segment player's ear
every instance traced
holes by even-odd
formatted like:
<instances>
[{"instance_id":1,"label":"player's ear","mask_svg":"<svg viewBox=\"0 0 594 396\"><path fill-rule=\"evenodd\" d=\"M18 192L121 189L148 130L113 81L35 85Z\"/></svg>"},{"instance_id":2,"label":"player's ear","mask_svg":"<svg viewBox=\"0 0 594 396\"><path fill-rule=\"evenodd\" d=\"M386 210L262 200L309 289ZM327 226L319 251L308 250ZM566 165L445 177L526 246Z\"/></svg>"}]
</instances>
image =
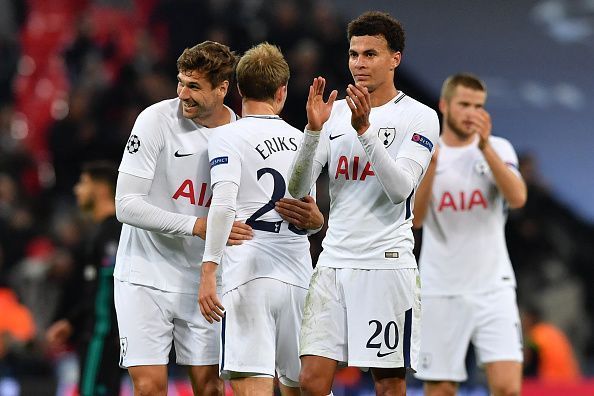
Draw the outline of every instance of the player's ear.
<instances>
[{"instance_id":1,"label":"player's ear","mask_svg":"<svg viewBox=\"0 0 594 396\"><path fill-rule=\"evenodd\" d=\"M391 70L392 70L396 69L399 65L400 64L402 55L400 51L396 51L392 53L391 66Z\"/></svg>"},{"instance_id":2,"label":"player's ear","mask_svg":"<svg viewBox=\"0 0 594 396\"><path fill-rule=\"evenodd\" d=\"M275 94L275 101L283 104L286 99L287 94L288 90L287 89L287 85L281 85L277 90Z\"/></svg>"},{"instance_id":3,"label":"player's ear","mask_svg":"<svg viewBox=\"0 0 594 396\"><path fill-rule=\"evenodd\" d=\"M447 110L448 104L444 98L440 98L439 103L439 109L442 114L446 114L447 112Z\"/></svg>"},{"instance_id":4,"label":"player's ear","mask_svg":"<svg viewBox=\"0 0 594 396\"><path fill-rule=\"evenodd\" d=\"M219 92L223 98L225 97L228 92L229 86L229 82L228 80L224 80L219 86L218 88Z\"/></svg>"}]
</instances>

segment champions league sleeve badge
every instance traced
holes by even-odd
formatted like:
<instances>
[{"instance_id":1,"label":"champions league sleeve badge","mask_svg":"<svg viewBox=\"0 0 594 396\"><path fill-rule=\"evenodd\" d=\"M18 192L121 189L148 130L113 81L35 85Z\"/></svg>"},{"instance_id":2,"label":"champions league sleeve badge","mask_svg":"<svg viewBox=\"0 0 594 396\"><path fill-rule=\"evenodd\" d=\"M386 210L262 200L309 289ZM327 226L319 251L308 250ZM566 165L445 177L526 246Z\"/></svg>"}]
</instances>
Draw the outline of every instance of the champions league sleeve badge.
<instances>
[{"instance_id":1,"label":"champions league sleeve badge","mask_svg":"<svg viewBox=\"0 0 594 396\"><path fill-rule=\"evenodd\" d=\"M378 136L379 138L382 142L385 148L387 148L394 142L396 134L396 132L395 128L380 128L378 131Z\"/></svg>"},{"instance_id":2,"label":"champions league sleeve badge","mask_svg":"<svg viewBox=\"0 0 594 396\"><path fill-rule=\"evenodd\" d=\"M413 133L412 137L412 141L417 143L426 148L431 152L433 148L433 144L429 139L422 135L417 133Z\"/></svg>"},{"instance_id":3,"label":"champions league sleeve badge","mask_svg":"<svg viewBox=\"0 0 594 396\"><path fill-rule=\"evenodd\" d=\"M128 141L126 146L126 150L131 154L134 154L139 151L140 146L141 144L140 140L137 135L131 135Z\"/></svg>"}]
</instances>

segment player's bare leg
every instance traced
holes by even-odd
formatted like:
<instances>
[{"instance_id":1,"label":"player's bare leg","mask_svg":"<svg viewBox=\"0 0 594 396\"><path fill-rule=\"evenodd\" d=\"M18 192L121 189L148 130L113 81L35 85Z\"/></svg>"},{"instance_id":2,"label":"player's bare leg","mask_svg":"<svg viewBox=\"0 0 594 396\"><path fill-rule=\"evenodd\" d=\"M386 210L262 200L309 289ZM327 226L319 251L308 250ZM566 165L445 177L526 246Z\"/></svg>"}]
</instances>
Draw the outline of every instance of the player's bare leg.
<instances>
[{"instance_id":1,"label":"player's bare leg","mask_svg":"<svg viewBox=\"0 0 594 396\"><path fill-rule=\"evenodd\" d=\"M240 378L231 379L231 385L235 396L264 396L268 395L272 396L274 392L274 382L273 378L263 377L246 377Z\"/></svg>"},{"instance_id":2,"label":"player's bare leg","mask_svg":"<svg viewBox=\"0 0 594 396\"><path fill-rule=\"evenodd\" d=\"M218 365L209 365L205 366L190 366L188 370L192 385L193 392L195 396L222 396L224 393L224 382L219 376L219 370Z\"/></svg>"},{"instance_id":3,"label":"player's bare leg","mask_svg":"<svg viewBox=\"0 0 594 396\"><path fill-rule=\"evenodd\" d=\"M167 365L150 365L148 366L137 366L129 367L128 371L132 379L134 391L134 396L163 396L167 395Z\"/></svg>"},{"instance_id":4,"label":"player's bare leg","mask_svg":"<svg viewBox=\"0 0 594 396\"><path fill-rule=\"evenodd\" d=\"M522 371L522 367L521 363L514 361L499 361L485 364L485 369L491 394L495 396L515 396L520 395L521 389Z\"/></svg>"},{"instance_id":5,"label":"player's bare leg","mask_svg":"<svg viewBox=\"0 0 594 396\"><path fill-rule=\"evenodd\" d=\"M457 383L450 381L426 381L424 385L424 396L455 396L457 391L458 386Z\"/></svg>"},{"instance_id":6,"label":"player's bare leg","mask_svg":"<svg viewBox=\"0 0 594 396\"><path fill-rule=\"evenodd\" d=\"M371 371L374 381L376 395L381 396L406 396L406 384L405 380L406 372L406 368L372 368Z\"/></svg>"},{"instance_id":7,"label":"player's bare leg","mask_svg":"<svg viewBox=\"0 0 594 396\"><path fill-rule=\"evenodd\" d=\"M332 385L338 362L332 359L319 356L307 355L301 357L301 369L299 383L300 381L301 394L305 396L325 396L330 394Z\"/></svg>"}]
</instances>

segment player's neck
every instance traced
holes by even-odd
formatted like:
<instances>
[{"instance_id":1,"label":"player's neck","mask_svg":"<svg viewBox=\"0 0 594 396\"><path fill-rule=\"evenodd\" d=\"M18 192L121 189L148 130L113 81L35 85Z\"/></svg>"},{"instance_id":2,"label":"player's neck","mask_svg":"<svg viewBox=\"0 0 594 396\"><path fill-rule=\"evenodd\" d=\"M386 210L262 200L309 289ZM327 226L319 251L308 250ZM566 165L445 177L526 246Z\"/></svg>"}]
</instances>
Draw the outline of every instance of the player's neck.
<instances>
[{"instance_id":1,"label":"player's neck","mask_svg":"<svg viewBox=\"0 0 594 396\"><path fill-rule=\"evenodd\" d=\"M99 201L95 203L92 212L92 218L95 223L99 223L107 218L115 215L115 203L111 201Z\"/></svg>"},{"instance_id":2,"label":"player's neck","mask_svg":"<svg viewBox=\"0 0 594 396\"><path fill-rule=\"evenodd\" d=\"M250 115L278 115L278 114L273 103L248 99L244 99L242 102L242 116L244 117Z\"/></svg>"},{"instance_id":3,"label":"player's neck","mask_svg":"<svg viewBox=\"0 0 594 396\"><path fill-rule=\"evenodd\" d=\"M474 143L477 138L476 134L468 135L462 135L454 132L452 129L445 126L442 131L441 139L447 146L456 147L462 147L470 145Z\"/></svg>"},{"instance_id":4,"label":"player's neck","mask_svg":"<svg viewBox=\"0 0 594 396\"><path fill-rule=\"evenodd\" d=\"M196 124L205 127L210 128L214 128L223 125L225 125L231 122L231 118L230 113L227 107L223 105L221 105L211 114L207 117L203 119L197 118L193 120Z\"/></svg>"},{"instance_id":5,"label":"player's neck","mask_svg":"<svg viewBox=\"0 0 594 396\"><path fill-rule=\"evenodd\" d=\"M399 92L393 84L386 84L377 88L377 89L370 93L371 105L373 107L378 107L383 105L387 103L397 96Z\"/></svg>"}]
</instances>

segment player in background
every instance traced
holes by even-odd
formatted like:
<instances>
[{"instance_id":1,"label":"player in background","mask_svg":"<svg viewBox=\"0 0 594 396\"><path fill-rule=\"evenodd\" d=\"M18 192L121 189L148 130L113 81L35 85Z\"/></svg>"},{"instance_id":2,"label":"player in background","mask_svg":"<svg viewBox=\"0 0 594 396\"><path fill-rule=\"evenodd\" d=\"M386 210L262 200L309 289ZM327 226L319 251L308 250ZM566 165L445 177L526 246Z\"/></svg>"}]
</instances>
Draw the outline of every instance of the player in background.
<instances>
[{"instance_id":1,"label":"player in background","mask_svg":"<svg viewBox=\"0 0 594 396\"><path fill-rule=\"evenodd\" d=\"M223 383L218 374L219 340L220 328L209 324L200 314L197 304L197 293L200 276L200 264L204 248L206 218L211 201L210 178L207 153L208 140L213 128L237 120L237 115L223 103L232 79L237 59L227 46L214 42L206 41L184 51L177 61L177 98L162 101L147 108L138 116L125 149L119 171L116 196L117 218L124 223L115 268L115 299L120 335L120 365L127 368L133 382L135 395L165 395L167 391L167 366L171 345L175 343L177 364L188 366L194 395L222 395ZM236 222L228 242L236 245L251 236L250 227Z\"/></svg>"},{"instance_id":2,"label":"player in background","mask_svg":"<svg viewBox=\"0 0 594 396\"><path fill-rule=\"evenodd\" d=\"M306 194L318 177L323 166L328 164L330 197L329 227L323 243L323 249L311 281L306 303L300 342L302 365L300 380L303 395L329 395L338 363L345 362L350 366L371 367L377 395L404 395L406 391L405 375L407 369L415 369L417 360L420 306L417 264L413 254L412 207L416 188L429 163L440 130L436 112L396 89L394 82L395 69L400 65L405 39L402 25L387 13L367 12L350 22L347 33L350 42L348 66L355 82L347 86L347 99L334 102L338 92L333 91L326 103L323 98L325 80L320 77L313 79L306 107L308 119L304 139L291 175L289 190L295 198Z\"/></svg>"},{"instance_id":3,"label":"player in background","mask_svg":"<svg viewBox=\"0 0 594 396\"><path fill-rule=\"evenodd\" d=\"M118 168L113 164L106 162L92 162L84 165L78 182L74 188L79 209L88 214L95 226L87 244L86 259L83 265L84 282L79 285L80 297L77 303L61 318L52 324L46 332L46 338L50 346L55 348L64 345L73 334L80 334L80 344L76 347L80 363L79 392L80 396L119 395L123 370L118 366L119 346L118 330L113 299L113 274L118 243L122 226L116 219L114 201Z\"/></svg>"},{"instance_id":4,"label":"player in background","mask_svg":"<svg viewBox=\"0 0 594 396\"><path fill-rule=\"evenodd\" d=\"M522 357L521 327L516 301L515 278L507 250L504 232L507 208L520 208L526 203L526 186L519 173L517 156L511 144L505 139L491 135L492 125L489 113L484 109L487 93L484 83L470 73L450 76L443 84L439 106L443 119L439 151L434 154L427 174L420 186L415 200L414 221L415 227L423 226L423 236L419 263L422 282L423 311L420 359L417 377L425 381L425 395L456 395L457 383L466 380L465 357L470 341L474 344L479 364L484 366L492 395L519 395L521 386Z\"/></svg>"},{"instance_id":5,"label":"player in background","mask_svg":"<svg viewBox=\"0 0 594 396\"><path fill-rule=\"evenodd\" d=\"M298 351L299 332L305 298L312 270L312 266L306 229L321 229L324 220L321 213L305 210L310 204L311 197L296 210L300 228L285 222L275 210L275 203L283 197L289 197L286 185L290 165L297 152L303 133L286 123L278 116L285 103L290 72L288 65L279 49L273 45L262 43L247 51L239 61L236 72L239 90L242 97L242 118L235 123L218 128L209 143L209 153L213 198L208 220L206 243L199 296L200 309L210 323L223 319L221 370L223 376L230 379L235 395L273 395L273 380L277 374L283 395L299 395L298 381L300 366ZM254 229L254 238L240 245L224 247L235 218L244 222ZM217 296L215 274L220 263L222 267L223 290L222 303Z\"/></svg>"}]
</instances>

